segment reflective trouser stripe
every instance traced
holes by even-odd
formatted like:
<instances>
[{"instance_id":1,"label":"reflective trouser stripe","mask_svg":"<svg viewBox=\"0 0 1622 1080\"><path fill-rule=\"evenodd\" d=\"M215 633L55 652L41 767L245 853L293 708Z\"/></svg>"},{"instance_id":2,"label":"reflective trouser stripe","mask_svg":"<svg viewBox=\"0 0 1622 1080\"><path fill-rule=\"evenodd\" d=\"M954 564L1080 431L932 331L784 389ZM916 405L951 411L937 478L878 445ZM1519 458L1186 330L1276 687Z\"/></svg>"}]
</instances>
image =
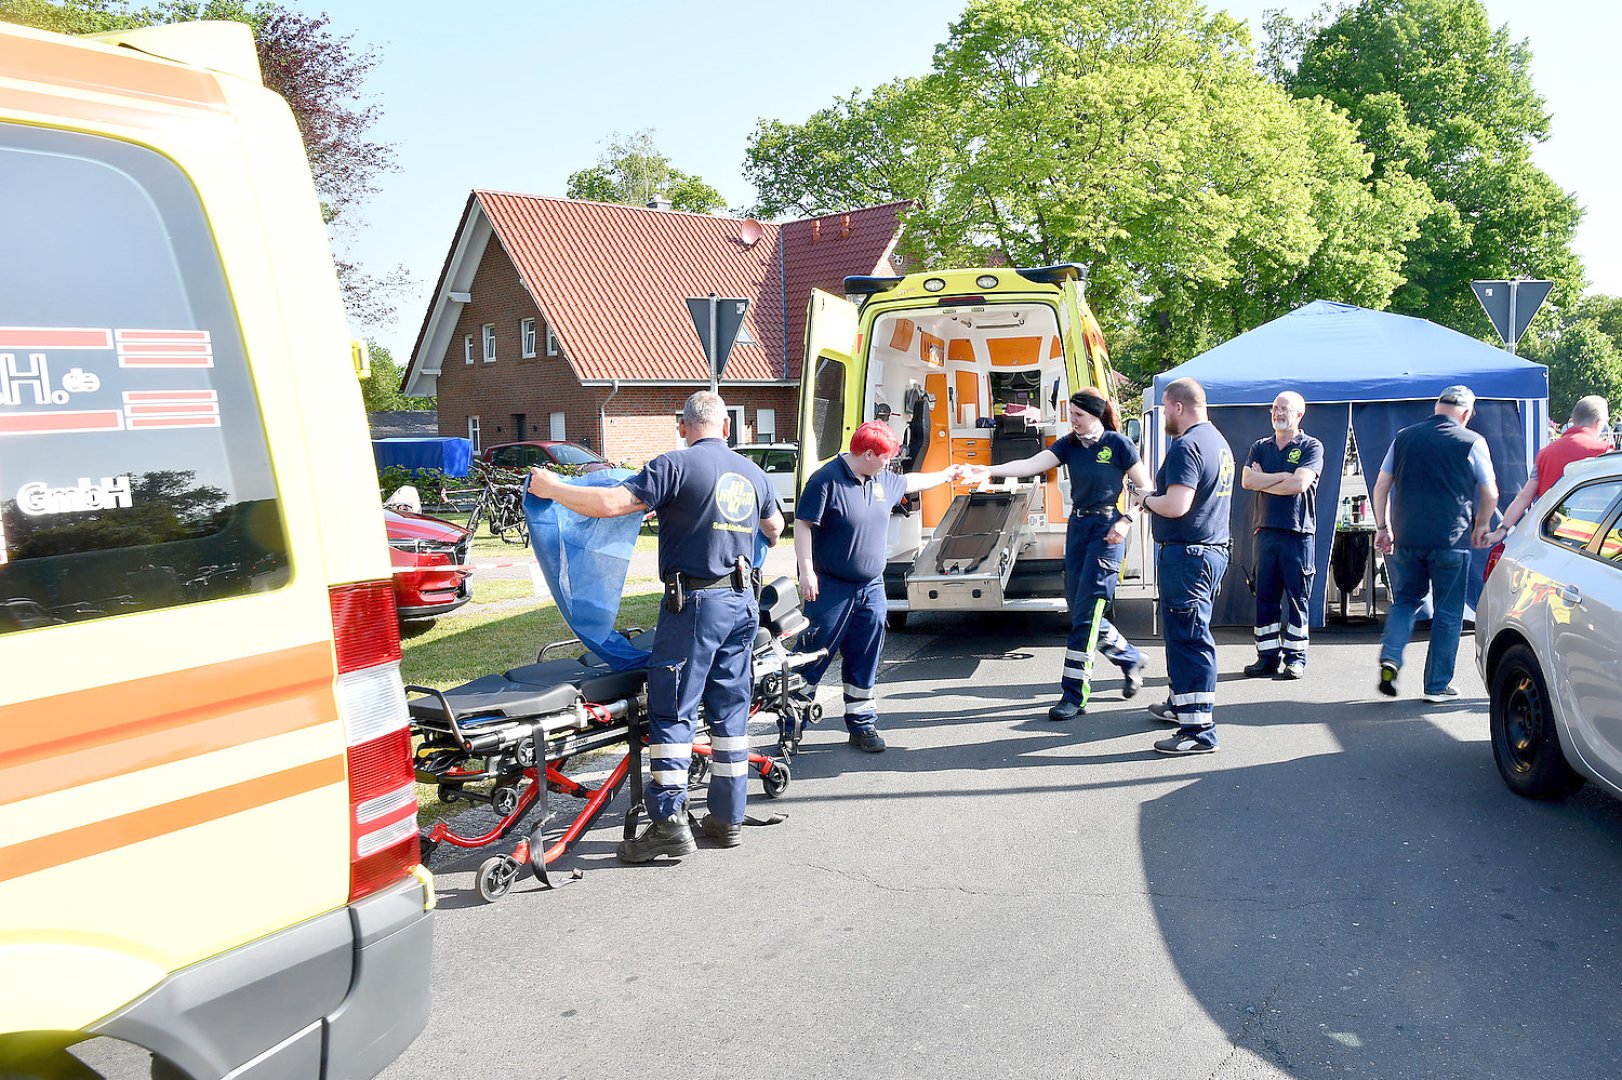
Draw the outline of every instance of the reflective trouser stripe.
<instances>
[{"instance_id":1,"label":"reflective trouser stripe","mask_svg":"<svg viewBox=\"0 0 1622 1080\"><path fill-rule=\"evenodd\" d=\"M647 752L650 759L681 759L690 757L692 749L692 743L660 743L648 745Z\"/></svg>"},{"instance_id":2,"label":"reflective trouser stripe","mask_svg":"<svg viewBox=\"0 0 1622 1080\"><path fill-rule=\"evenodd\" d=\"M751 745L749 736L714 736L711 740L712 749L717 752L724 752L747 751Z\"/></svg>"},{"instance_id":3,"label":"reflective trouser stripe","mask_svg":"<svg viewBox=\"0 0 1622 1080\"><path fill-rule=\"evenodd\" d=\"M658 784L677 786L685 786L688 779L688 772L687 768L677 769L664 769L654 768L649 771L653 781Z\"/></svg>"},{"instance_id":4,"label":"reflective trouser stripe","mask_svg":"<svg viewBox=\"0 0 1622 1080\"><path fill-rule=\"evenodd\" d=\"M721 777L742 777L747 775L749 767L747 760L728 761L717 758L712 760L710 768L713 775Z\"/></svg>"}]
</instances>

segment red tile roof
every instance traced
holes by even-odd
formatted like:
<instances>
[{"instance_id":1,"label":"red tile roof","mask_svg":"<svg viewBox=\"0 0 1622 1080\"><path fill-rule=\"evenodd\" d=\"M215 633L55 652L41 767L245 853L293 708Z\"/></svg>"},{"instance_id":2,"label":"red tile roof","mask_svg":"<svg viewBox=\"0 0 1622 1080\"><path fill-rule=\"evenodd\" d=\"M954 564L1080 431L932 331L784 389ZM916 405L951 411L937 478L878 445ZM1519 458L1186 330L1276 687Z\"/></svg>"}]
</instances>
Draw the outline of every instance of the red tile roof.
<instances>
[{"instance_id":1,"label":"red tile roof","mask_svg":"<svg viewBox=\"0 0 1622 1080\"><path fill-rule=\"evenodd\" d=\"M757 344L735 345L725 373L726 381L798 379L806 307L812 286L838 292L845 275L884 273L900 227L899 214L910 204L898 203L780 225L761 224L761 239L746 247L741 237L743 219L490 191L474 191L440 280L440 289L451 279L459 238L470 225L475 207L481 210L582 380L707 381L708 371L684 298L714 293L751 300L744 325ZM411 366L438 369L420 354L440 309L435 291ZM787 255L786 297L782 270Z\"/></svg>"}]
</instances>

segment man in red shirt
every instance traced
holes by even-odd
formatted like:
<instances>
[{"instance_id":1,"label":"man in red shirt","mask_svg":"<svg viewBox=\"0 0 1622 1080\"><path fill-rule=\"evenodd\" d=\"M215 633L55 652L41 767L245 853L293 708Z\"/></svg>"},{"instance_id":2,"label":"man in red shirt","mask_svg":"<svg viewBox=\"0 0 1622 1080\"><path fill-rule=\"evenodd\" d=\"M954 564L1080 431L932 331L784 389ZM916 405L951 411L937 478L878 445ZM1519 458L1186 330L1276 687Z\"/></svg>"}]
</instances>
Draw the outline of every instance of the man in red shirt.
<instances>
[{"instance_id":1,"label":"man in red shirt","mask_svg":"<svg viewBox=\"0 0 1622 1080\"><path fill-rule=\"evenodd\" d=\"M1568 429L1561 437L1552 441L1538 453L1531 475L1505 513L1502 525L1486 537L1489 545L1499 543L1518 522L1533 502L1558 482L1570 464L1614 450L1610 435L1608 405L1604 396L1592 395L1580 399L1573 408Z\"/></svg>"}]
</instances>

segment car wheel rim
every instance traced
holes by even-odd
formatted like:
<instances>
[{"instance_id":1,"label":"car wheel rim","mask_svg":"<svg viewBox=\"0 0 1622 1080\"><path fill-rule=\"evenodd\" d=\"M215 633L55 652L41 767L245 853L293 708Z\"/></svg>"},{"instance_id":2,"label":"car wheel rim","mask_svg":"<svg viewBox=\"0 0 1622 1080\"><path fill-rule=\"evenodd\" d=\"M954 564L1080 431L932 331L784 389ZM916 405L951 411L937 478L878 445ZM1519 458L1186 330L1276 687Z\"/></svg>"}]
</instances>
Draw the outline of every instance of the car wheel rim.
<instances>
[{"instance_id":1,"label":"car wheel rim","mask_svg":"<svg viewBox=\"0 0 1622 1080\"><path fill-rule=\"evenodd\" d=\"M1543 732L1542 703L1535 684L1528 674L1518 673L1511 686L1505 702L1505 746L1511 763L1517 772L1528 773L1536 763Z\"/></svg>"}]
</instances>

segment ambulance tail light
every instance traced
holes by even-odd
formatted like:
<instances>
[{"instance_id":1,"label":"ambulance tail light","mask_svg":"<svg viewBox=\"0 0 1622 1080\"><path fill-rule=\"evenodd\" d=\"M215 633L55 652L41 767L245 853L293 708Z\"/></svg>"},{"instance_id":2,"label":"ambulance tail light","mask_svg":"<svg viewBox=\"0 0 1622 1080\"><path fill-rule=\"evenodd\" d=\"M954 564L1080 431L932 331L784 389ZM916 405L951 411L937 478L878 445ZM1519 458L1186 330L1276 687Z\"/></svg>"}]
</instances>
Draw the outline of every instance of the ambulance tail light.
<instances>
[{"instance_id":1,"label":"ambulance tail light","mask_svg":"<svg viewBox=\"0 0 1622 1080\"><path fill-rule=\"evenodd\" d=\"M1506 543L1500 542L1491 548L1487 556L1483 577L1484 582L1489 578L1504 553Z\"/></svg>"},{"instance_id":2,"label":"ambulance tail light","mask_svg":"<svg viewBox=\"0 0 1622 1080\"><path fill-rule=\"evenodd\" d=\"M331 588L330 599L338 664L337 699L346 734L350 814L351 902L412 874L419 860L417 809L407 706L399 668L401 651L392 582L385 580Z\"/></svg>"}]
</instances>

